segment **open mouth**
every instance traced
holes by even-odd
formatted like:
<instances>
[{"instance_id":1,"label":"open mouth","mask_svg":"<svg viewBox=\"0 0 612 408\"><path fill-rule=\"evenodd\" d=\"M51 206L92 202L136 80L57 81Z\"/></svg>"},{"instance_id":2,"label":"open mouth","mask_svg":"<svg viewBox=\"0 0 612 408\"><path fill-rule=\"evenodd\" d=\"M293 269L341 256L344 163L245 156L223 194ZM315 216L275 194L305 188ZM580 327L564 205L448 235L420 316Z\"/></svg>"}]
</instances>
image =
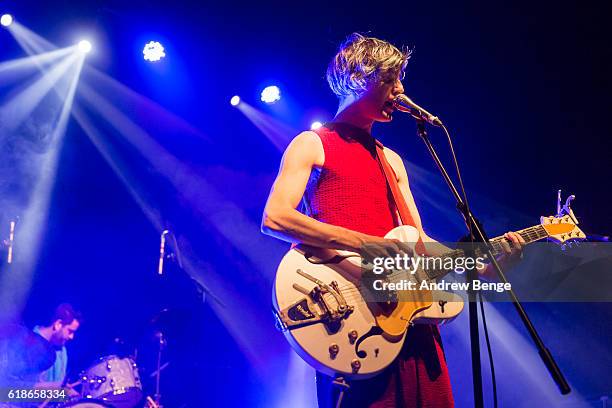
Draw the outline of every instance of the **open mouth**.
<instances>
[{"instance_id":1,"label":"open mouth","mask_svg":"<svg viewBox=\"0 0 612 408\"><path fill-rule=\"evenodd\" d=\"M395 110L395 108L392 101L388 101L383 104L383 112L387 117L391 117L392 114Z\"/></svg>"}]
</instances>

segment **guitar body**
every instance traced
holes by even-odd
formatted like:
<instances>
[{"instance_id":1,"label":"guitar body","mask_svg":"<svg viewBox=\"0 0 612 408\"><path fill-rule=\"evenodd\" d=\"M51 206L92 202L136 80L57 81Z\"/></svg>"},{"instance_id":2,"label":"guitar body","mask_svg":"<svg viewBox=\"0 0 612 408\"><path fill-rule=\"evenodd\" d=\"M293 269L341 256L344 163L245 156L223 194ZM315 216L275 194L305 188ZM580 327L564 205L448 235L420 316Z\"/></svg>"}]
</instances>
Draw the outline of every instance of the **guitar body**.
<instances>
[{"instance_id":1,"label":"guitar body","mask_svg":"<svg viewBox=\"0 0 612 408\"><path fill-rule=\"evenodd\" d=\"M277 271L273 296L273 303L277 317L287 339L296 352L309 364L319 371L331 376L341 375L351 379L367 378L379 373L395 359L400 353L410 322L436 323L453 318L462 311L463 303L459 296L441 306L436 300L435 294L430 291L407 291L410 299L389 305L381 305L365 301L358 287L361 270L361 258L358 254L346 251L291 249L282 260ZM419 239L417 230L409 226L400 226L388 233L386 237L414 243ZM338 313L335 319L319 321L320 316L329 315L328 311L341 310L350 309L349 313ZM339 289L337 294L322 292L319 297L317 288L322 284Z\"/></svg>"},{"instance_id":2,"label":"guitar body","mask_svg":"<svg viewBox=\"0 0 612 408\"><path fill-rule=\"evenodd\" d=\"M371 377L386 368L399 354L410 325L416 323L439 324L453 320L463 309L463 300L458 294L426 290L405 290L400 292L398 297L383 303L367 302L360 291L361 257L355 252L304 248L290 250L283 258L277 271L273 295L274 310L278 325L293 348L304 360L317 370L331 376L342 376L349 379L357 379ZM578 228L576 218L569 207L570 196L564 207L565 215L560 212L557 216L541 217L541 224L518 231L527 244L546 238L565 245L585 239L586 235ZM419 237L417 229L409 226L401 226L390 231L385 238L400 240L405 243L416 243ZM414 276L403 270L401 277L413 282L431 281L442 277L448 272L434 273L430 270L417 269ZM494 255L502 253L501 242L507 239L501 236L491 240ZM444 255L450 257L455 250Z\"/></svg>"}]
</instances>

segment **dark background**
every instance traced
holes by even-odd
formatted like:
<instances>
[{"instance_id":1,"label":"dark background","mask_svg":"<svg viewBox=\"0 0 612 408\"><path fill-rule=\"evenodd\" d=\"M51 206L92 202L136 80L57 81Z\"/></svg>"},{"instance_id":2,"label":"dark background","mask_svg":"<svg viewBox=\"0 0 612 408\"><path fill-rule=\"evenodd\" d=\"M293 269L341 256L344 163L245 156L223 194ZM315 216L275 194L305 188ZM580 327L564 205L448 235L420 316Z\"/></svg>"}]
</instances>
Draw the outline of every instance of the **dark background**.
<instances>
[{"instance_id":1,"label":"dark background","mask_svg":"<svg viewBox=\"0 0 612 408\"><path fill-rule=\"evenodd\" d=\"M86 1L4 1L0 11L13 13L20 23L62 48L74 43L86 32L95 47L86 62L191 124L198 131L190 132L143 100L108 90L84 70L81 80L100 91L190 171L193 177L171 182L174 164L154 165L84 102L78 90L75 103L87 112L120 165L120 172L149 208L155 209L155 226L79 125L71 119L64 141L43 244L21 319L34 325L57 303L70 300L84 311L85 321L70 349L70 371L76 374L96 358L108 354L116 337L141 350L139 363L146 374L153 350L151 321L162 308L171 308L167 323L169 368L165 371L164 392L167 406L311 406L312 373L298 366L281 335L274 331L270 311L270 293L275 265L288 247L258 233L261 212L282 154L247 118L227 102L236 93L254 107L297 130L308 128L313 120L331 120L337 104L324 79L325 68L340 42L353 31L367 33L414 49L404 84L408 95L440 116L451 130L471 202L492 236L538 223L539 215L554 215L557 188L577 196L573 207L585 232L607 234L612 230L608 128L611 62L610 29L604 2L437 2L319 3ZM535 322L574 387L577 404L612 392L610 305L529 305ZM427 230L441 240L453 241L463 233L461 221L410 119L397 114L392 124L374 127L374 134L405 158L414 192ZM502 305L496 310L498 377L502 406L559 406L565 402L559 399L510 306ZM461 319L443 331L458 406L468 406L471 397L466 322ZM167 226L176 232L189 267L187 273L171 268L164 280L156 276L159 234ZM166 46L167 58L155 66L142 60L142 46L153 38ZM262 86L278 83L285 98L276 106L265 106L258 101ZM1 61L25 55L6 30L0 31ZM187 275L210 288L221 304L208 297L204 304ZM432 140L446 153L443 135L432 129Z\"/></svg>"}]
</instances>

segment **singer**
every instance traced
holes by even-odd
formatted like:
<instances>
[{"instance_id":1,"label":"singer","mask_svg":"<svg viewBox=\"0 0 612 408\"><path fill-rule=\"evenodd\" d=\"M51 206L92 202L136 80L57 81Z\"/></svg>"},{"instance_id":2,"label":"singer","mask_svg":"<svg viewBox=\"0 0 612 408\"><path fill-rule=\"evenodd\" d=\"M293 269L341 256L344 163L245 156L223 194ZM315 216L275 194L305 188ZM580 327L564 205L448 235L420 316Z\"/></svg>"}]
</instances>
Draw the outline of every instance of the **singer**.
<instances>
[{"instance_id":1,"label":"singer","mask_svg":"<svg viewBox=\"0 0 612 408\"><path fill-rule=\"evenodd\" d=\"M389 256L407 253L402 244L382 237L400 223L397 208L380 165L387 160L395 174L402 196L408 207L411 219L403 220L417 229L423 242L436 242L425 233L409 186L407 172L399 155L384 146L384 157L377 157L376 140L372 135L372 124L390 122L396 109L394 102L404 91L402 80L411 53L382 40L354 33L343 43L327 69L327 78L330 88L339 97L339 107L333 121L314 131L307 131L296 136L285 151L278 175L271 190L262 218L262 232L293 243L358 252L368 257ZM416 325L408 331L403 350L393 364L373 378L351 382L342 399L341 407L454 407L450 382L438 328L433 325ZM317 393L320 408L335 407L340 391L333 384L333 379L317 372ZM518 234L508 232L506 236L513 246L506 245L501 261L507 265L515 261L524 242ZM439 245L440 253L427 253L435 257L446 250ZM479 272L488 276L489 271L486 265Z\"/></svg>"}]
</instances>

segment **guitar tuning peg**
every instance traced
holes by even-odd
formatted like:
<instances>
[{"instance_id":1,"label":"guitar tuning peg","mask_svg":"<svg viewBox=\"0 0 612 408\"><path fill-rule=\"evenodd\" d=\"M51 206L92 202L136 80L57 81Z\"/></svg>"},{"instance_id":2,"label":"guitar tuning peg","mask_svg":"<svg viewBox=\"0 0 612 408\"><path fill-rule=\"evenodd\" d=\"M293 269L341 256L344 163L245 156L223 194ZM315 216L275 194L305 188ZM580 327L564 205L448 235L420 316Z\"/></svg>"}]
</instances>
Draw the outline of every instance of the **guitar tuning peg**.
<instances>
[{"instance_id":1,"label":"guitar tuning peg","mask_svg":"<svg viewBox=\"0 0 612 408\"><path fill-rule=\"evenodd\" d=\"M570 218L572 218L571 209L571 201L572 201L576 198L575 195L570 195L566 200L564 205L562 207L561 202L561 190L558 190L557 197L557 212L556 217L559 218L563 217L563 215L567 215Z\"/></svg>"},{"instance_id":2,"label":"guitar tuning peg","mask_svg":"<svg viewBox=\"0 0 612 408\"><path fill-rule=\"evenodd\" d=\"M569 216L571 212L571 200L572 202L575 198L575 195L570 195L567 199L564 206L562 207L562 211L563 211Z\"/></svg>"}]
</instances>

